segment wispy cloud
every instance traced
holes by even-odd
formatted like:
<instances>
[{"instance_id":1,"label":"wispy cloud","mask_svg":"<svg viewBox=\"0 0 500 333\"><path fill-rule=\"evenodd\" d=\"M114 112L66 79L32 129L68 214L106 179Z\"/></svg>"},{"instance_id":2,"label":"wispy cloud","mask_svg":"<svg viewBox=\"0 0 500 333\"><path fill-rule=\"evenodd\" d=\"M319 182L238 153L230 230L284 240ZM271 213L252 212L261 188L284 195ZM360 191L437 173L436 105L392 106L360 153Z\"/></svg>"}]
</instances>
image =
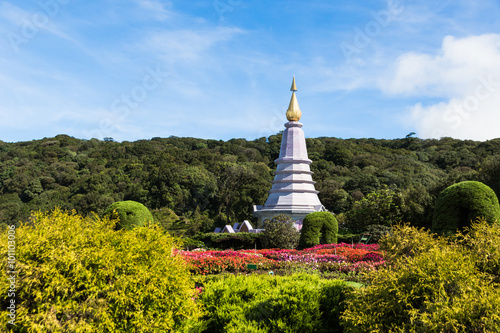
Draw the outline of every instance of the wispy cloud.
<instances>
[{"instance_id":1,"label":"wispy cloud","mask_svg":"<svg viewBox=\"0 0 500 333\"><path fill-rule=\"evenodd\" d=\"M209 57L214 55L210 51L217 43L226 42L245 32L239 28L229 27L206 27L197 29L188 29L165 31L154 33L148 36L145 41L146 45L150 50L158 53L167 63L186 63L201 62Z\"/></svg>"},{"instance_id":2,"label":"wispy cloud","mask_svg":"<svg viewBox=\"0 0 500 333\"><path fill-rule=\"evenodd\" d=\"M169 8L172 6L170 2L164 2L166 1L161 2L156 0L134 0L140 8L144 9L148 13L149 17L162 21L166 20L173 17L173 12Z\"/></svg>"}]
</instances>

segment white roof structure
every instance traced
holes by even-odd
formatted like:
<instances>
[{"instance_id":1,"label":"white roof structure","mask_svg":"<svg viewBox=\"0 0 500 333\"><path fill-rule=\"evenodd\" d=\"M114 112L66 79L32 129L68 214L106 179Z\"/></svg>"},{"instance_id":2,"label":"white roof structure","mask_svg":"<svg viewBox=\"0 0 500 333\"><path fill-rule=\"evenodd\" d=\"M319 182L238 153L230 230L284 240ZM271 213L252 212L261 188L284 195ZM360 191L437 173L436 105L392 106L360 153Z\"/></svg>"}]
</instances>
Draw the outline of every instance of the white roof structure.
<instances>
[{"instance_id":1,"label":"white roof structure","mask_svg":"<svg viewBox=\"0 0 500 333\"><path fill-rule=\"evenodd\" d=\"M244 221L241 225L239 229L239 232L251 232L252 229L253 231L253 228L248 220L244 220Z\"/></svg>"},{"instance_id":2,"label":"white roof structure","mask_svg":"<svg viewBox=\"0 0 500 333\"><path fill-rule=\"evenodd\" d=\"M235 232L232 227L231 225L225 225L224 229L220 232L223 233L235 233Z\"/></svg>"},{"instance_id":3,"label":"white roof structure","mask_svg":"<svg viewBox=\"0 0 500 333\"><path fill-rule=\"evenodd\" d=\"M274 162L278 165L273 183L266 202L263 206L254 205L254 216L260 217L260 226L265 219L281 214L285 214L292 217L292 220L302 219L308 214L313 212L325 210L318 197L319 192L315 190L315 183L312 179L312 173L309 168L312 162L308 157L304 133L302 129L303 124L299 122L301 116L301 112L295 95L296 87L294 77L292 85L292 96L289 107L286 114L289 121L285 125L286 129L283 133L279 158Z\"/></svg>"}]
</instances>

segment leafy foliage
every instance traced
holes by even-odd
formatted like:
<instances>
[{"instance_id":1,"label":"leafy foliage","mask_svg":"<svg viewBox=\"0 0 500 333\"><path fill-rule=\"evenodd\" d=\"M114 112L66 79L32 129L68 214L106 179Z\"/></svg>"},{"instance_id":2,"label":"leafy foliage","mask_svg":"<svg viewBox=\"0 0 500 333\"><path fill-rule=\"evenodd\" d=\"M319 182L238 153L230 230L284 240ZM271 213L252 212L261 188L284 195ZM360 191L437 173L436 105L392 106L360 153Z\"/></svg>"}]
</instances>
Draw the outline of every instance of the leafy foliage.
<instances>
[{"instance_id":1,"label":"leafy foliage","mask_svg":"<svg viewBox=\"0 0 500 333\"><path fill-rule=\"evenodd\" d=\"M255 233L238 232L233 234L227 233L200 233L193 236L193 239L200 241L206 244L206 246L210 248L227 249L247 249L262 248L261 243L261 234Z\"/></svg>"},{"instance_id":2,"label":"leafy foliage","mask_svg":"<svg viewBox=\"0 0 500 333\"><path fill-rule=\"evenodd\" d=\"M192 250L194 249L205 248L206 246L204 242L187 237L185 237L181 239L182 244L182 248L185 250Z\"/></svg>"},{"instance_id":3,"label":"leafy foliage","mask_svg":"<svg viewBox=\"0 0 500 333\"><path fill-rule=\"evenodd\" d=\"M85 215L94 212L102 214L113 202L131 200L142 203L153 212L172 211L177 217L173 223L170 215L154 217L156 222L166 228L174 227L177 235L212 231L215 227L242 221L251 217L253 204L263 204L267 197L280 147L281 133L248 141L242 138L223 141L173 137L120 143L109 140L81 140L64 135L27 142L8 143L0 142L0 223L15 223L29 218L31 210L50 211L56 206ZM321 201L329 211L339 214L348 213L356 202L385 187L401 196L406 208L401 219L419 227L431 227L434 202L441 191L451 184L466 180L479 180L500 192L498 167L500 151L500 139L481 142L448 138L423 140L413 137L391 140L325 138L306 138L309 155L313 162L311 166Z\"/></svg>"},{"instance_id":4,"label":"leafy foliage","mask_svg":"<svg viewBox=\"0 0 500 333\"><path fill-rule=\"evenodd\" d=\"M480 218L473 222L471 226L466 228L459 236L460 242L472 253L475 264L480 271L491 274L496 281L500 283L500 223L495 223L491 224L483 218Z\"/></svg>"},{"instance_id":5,"label":"leafy foliage","mask_svg":"<svg viewBox=\"0 0 500 333\"><path fill-rule=\"evenodd\" d=\"M353 232L360 232L367 229L367 225L377 225L390 226L394 223L401 220L406 207L401 193L397 193L387 188L385 188L371 193L361 200L354 203L353 208L346 214L347 222L347 228Z\"/></svg>"},{"instance_id":6,"label":"leafy foliage","mask_svg":"<svg viewBox=\"0 0 500 333\"><path fill-rule=\"evenodd\" d=\"M366 228L366 232L370 235L369 242L372 243L379 243L380 239L387 235L391 230L391 227L386 226L382 225L368 225Z\"/></svg>"},{"instance_id":7,"label":"leafy foliage","mask_svg":"<svg viewBox=\"0 0 500 333\"><path fill-rule=\"evenodd\" d=\"M490 284L488 277L476 270L473 260L457 247L449 247L441 248L435 247L414 257L406 257L395 267L391 266L373 273L370 285L357 291L346 303L347 310L342 314L346 332L368 332L372 331L397 332L497 332L500 319L500 294L497 286Z\"/></svg>"},{"instance_id":8,"label":"leafy foliage","mask_svg":"<svg viewBox=\"0 0 500 333\"><path fill-rule=\"evenodd\" d=\"M194 295L194 285L190 278L187 266L182 257L173 254L177 245L174 239L154 225L126 230L114 231L115 222L95 216L85 218L74 213L67 213L57 209L49 213L35 212L30 223L24 223L15 229L16 281L16 324L12 332L39 332L52 331L75 332L143 332L159 331L166 332L183 332L191 328L201 311L192 299ZM7 306L10 300L4 292L1 298L0 318L4 326L7 322ZM7 277L6 260L1 260L1 290L9 290ZM7 236L3 231L0 240L0 252L7 253Z\"/></svg>"},{"instance_id":9,"label":"leafy foliage","mask_svg":"<svg viewBox=\"0 0 500 333\"><path fill-rule=\"evenodd\" d=\"M396 224L391 228L391 232L382 237L379 243L381 250L385 251L386 257L389 261L395 262L397 258L414 257L431 249L437 246L444 246L447 242L442 238L435 238L433 234L423 228L418 229L407 224Z\"/></svg>"},{"instance_id":10,"label":"leafy foliage","mask_svg":"<svg viewBox=\"0 0 500 333\"><path fill-rule=\"evenodd\" d=\"M232 332L236 333L245 332L341 332L339 321L339 316L343 309L343 302L348 292L353 289L345 281L320 279L317 275L300 274L284 277L260 275L240 276L236 277L232 275L205 285L205 290L199 300L206 310L203 319L206 323L205 332Z\"/></svg>"},{"instance_id":11,"label":"leafy foliage","mask_svg":"<svg viewBox=\"0 0 500 333\"><path fill-rule=\"evenodd\" d=\"M322 238L325 244L337 243L338 223L335 217L330 212L316 212L306 215L303 221L303 225L300 236L300 247L311 247L320 244Z\"/></svg>"},{"instance_id":12,"label":"leafy foliage","mask_svg":"<svg viewBox=\"0 0 500 333\"><path fill-rule=\"evenodd\" d=\"M450 186L442 191L437 200L432 225L432 230L437 233L447 235L452 234L470 225L470 223L480 217L482 217L491 223L500 219L500 206L495 192L485 184L475 181L465 181Z\"/></svg>"},{"instance_id":13,"label":"leafy foliage","mask_svg":"<svg viewBox=\"0 0 500 333\"><path fill-rule=\"evenodd\" d=\"M140 203L133 201L122 201L120 202L116 202L112 204L108 207L103 215L111 219L118 219L116 226L119 229L131 229L136 227L143 226L147 223L153 222L153 217L150 211L145 206Z\"/></svg>"},{"instance_id":14,"label":"leafy foliage","mask_svg":"<svg viewBox=\"0 0 500 333\"><path fill-rule=\"evenodd\" d=\"M391 265L369 273L370 285L354 292L346 302L346 310L342 316L345 332L365 332L369 331L394 332L497 332L500 319L500 292L497 284L491 282L490 276L477 269L474 256L465 248L456 244L449 245L442 239L434 239L428 232L404 225L395 227L392 233L384 238L381 247L386 249L387 258L393 261Z\"/></svg>"},{"instance_id":15,"label":"leafy foliage","mask_svg":"<svg viewBox=\"0 0 500 333\"><path fill-rule=\"evenodd\" d=\"M271 248L292 249L296 247L299 243L300 233L296 230L290 217L282 214L276 216L271 219L266 219L263 225L265 230L261 233L260 237L263 248Z\"/></svg>"}]
</instances>

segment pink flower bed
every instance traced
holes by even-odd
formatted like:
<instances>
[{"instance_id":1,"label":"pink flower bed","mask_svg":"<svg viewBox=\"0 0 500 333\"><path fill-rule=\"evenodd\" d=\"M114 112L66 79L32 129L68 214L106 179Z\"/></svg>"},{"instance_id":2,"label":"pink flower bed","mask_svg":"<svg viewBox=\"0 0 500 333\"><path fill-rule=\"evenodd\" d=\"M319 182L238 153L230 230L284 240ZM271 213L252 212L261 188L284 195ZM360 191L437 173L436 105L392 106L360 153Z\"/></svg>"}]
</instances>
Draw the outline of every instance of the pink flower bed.
<instances>
[{"instance_id":1,"label":"pink flower bed","mask_svg":"<svg viewBox=\"0 0 500 333\"><path fill-rule=\"evenodd\" d=\"M231 272L248 271L247 264L257 265L258 269L271 270L293 268L309 268L324 271L339 271L345 273L353 272L358 273L364 271L376 269L385 264L383 256L379 249L377 244L341 244L325 244L302 250L271 249L257 250L242 250L236 251L232 250L220 251L178 251L185 259L190 266L192 272L196 274L215 274L226 271Z\"/></svg>"}]
</instances>

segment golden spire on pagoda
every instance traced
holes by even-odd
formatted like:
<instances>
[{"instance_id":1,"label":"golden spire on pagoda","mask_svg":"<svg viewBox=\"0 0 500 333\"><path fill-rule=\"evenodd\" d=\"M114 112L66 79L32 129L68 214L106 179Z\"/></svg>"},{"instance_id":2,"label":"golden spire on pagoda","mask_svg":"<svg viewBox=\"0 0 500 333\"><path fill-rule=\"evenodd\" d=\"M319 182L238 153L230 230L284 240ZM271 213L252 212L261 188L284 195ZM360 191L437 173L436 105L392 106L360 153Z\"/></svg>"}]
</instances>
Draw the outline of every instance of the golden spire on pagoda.
<instances>
[{"instance_id":1,"label":"golden spire on pagoda","mask_svg":"<svg viewBox=\"0 0 500 333\"><path fill-rule=\"evenodd\" d=\"M302 113L299 107L295 92L297 89L295 81L295 77L293 77L293 80L291 88L292 94L291 100L287 111L286 114L288 120L291 121L299 121L301 117Z\"/></svg>"}]
</instances>

